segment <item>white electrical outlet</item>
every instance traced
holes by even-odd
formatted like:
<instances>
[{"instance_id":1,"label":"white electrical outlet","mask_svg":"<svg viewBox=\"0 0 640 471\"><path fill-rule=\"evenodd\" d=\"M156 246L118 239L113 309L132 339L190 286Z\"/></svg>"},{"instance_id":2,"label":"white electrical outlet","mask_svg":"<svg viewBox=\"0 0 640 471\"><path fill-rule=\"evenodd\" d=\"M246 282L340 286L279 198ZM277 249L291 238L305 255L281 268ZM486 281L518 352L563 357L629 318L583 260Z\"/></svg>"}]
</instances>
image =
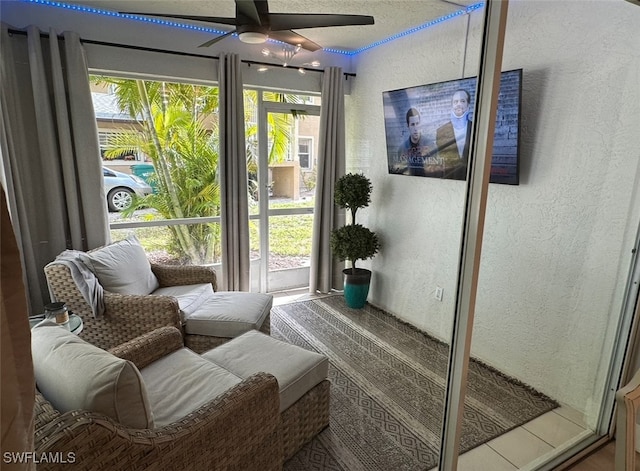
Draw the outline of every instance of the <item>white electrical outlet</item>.
<instances>
[{"instance_id":1,"label":"white electrical outlet","mask_svg":"<svg viewBox=\"0 0 640 471\"><path fill-rule=\"evenodd\" d=\"M434 296L436 300L441 301L442 301L443 297L443 288L438 286L439 287L436 287Z\"/></svg>"}]
</instances>

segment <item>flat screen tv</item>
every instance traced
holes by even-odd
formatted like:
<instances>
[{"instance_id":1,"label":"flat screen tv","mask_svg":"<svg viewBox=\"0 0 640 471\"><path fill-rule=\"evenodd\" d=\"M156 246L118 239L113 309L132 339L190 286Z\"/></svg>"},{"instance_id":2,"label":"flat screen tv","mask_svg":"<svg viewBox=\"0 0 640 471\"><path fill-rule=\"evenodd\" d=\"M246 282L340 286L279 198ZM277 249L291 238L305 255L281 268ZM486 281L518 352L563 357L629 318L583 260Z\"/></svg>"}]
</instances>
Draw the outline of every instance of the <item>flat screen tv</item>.
<instances>
[{"instance_id":1,"label":"flat screen tv","mask_svg":"<svg viewBox=\"0 0 640 471\"><path fill-rule=\"evenodd\" d=\"M388 172L392 174L464 180L466 176L471 125L475 103L476 77L473 77L383 92L383 100L388 166ZM515 185L519 184L519 145L522 69L502 72L501 78L492 157L490 182Z\"/></svg>"}]
</instances>

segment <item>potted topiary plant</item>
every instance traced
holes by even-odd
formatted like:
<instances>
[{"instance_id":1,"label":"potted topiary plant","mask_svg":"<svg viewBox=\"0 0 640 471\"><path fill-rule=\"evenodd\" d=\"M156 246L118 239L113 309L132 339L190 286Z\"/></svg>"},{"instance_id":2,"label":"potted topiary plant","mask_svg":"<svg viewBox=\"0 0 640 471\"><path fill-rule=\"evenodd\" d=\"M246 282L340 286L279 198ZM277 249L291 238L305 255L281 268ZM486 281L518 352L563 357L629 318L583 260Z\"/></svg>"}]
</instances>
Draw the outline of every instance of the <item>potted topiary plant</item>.
<instances>
[{"instance_id":1,"label":"potted topiary plant","mask_svg":"<svg viewBox=\"0 0 640 471\"><path fill-rule=\"evenodd\" d=\"M334 255L340 260L347 260L351 261L351 268L343 269L344 279L344 294L347 305L352 308L361 308L365 305L369 290L371 275L371 271L366 269L356 267L356 261L372 258L379 250L380 246L377 235L366 227L356 223L356 211L369 205L372 188L370 180L362 174L349 173L337 180L334 192L334 201L339 207L349 209L351 213L351 224L333 230L331 234L330 243Z\"/></svg>"}]
</instances>

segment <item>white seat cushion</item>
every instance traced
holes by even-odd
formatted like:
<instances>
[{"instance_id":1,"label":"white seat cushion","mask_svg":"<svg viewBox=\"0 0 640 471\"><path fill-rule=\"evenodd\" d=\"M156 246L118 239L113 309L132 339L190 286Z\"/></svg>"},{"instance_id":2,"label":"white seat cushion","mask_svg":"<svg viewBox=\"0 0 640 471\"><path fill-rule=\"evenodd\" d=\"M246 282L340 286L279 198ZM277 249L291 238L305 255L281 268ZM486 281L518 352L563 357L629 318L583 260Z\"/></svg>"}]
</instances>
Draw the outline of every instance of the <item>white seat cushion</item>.
<instances>
[{"instance_id":1,"label":"white seat cushion","mask_svg":"<svg viewBox=\"0 0 640 471\"><path fill-rule=\"evenodd\" d=\"M273 295L259 293L237 292L217 292L207 298L193 313L186 317L185 330L186 334L195 334L229 338L235 337L253 329L260 329L265 319L270 312L273 301Z\"/></svg>"},{"instance_id":2,"label":"white seat cushion","mask_svg":"<svg viewBox=\"0 0 640 471\"><path fill-rule=\"evenodd\" d=\"M41 393L58 411L86 410L103 414L127 427L144 429L153 427L152 411L147 396L147 392L140 373L134 364L86 342L62 327L51 321L44 321L31 330L32 354L36 383Z\"/></svg>"},{"instance_id":3,"label":"white seat cushion","mask_svg":"<svg viewBox=\"0 0 640 471\"><path fill-rule=\"evenodd\" d=\"M147 388L150 406L154 414L155 427L159 427L170 424L181 419L191 412L223 393L230 388L239 383L242 379L219 366L207 361L189 349L183 348L157 360L141 370L141 374Z\"/></svg>"},{"instance_id":4,"label":"white seat cushion","mask_svg":"<svg viewBox=\"0 0 640 471\"><path fill-rule=\"evenodd\" d=\"M202 303L214 294L213 288L211 283L203 283L199 284L183 285L158 288L151 295L158 295L171 296L177 298L181 314L181 320L183 321L202 305Z\"/></svg>"},{"instance_id":5,"label":"white seat cushion","mask_svg":"<svg viewBox=\"0 0 640 471\"><path fill-rule=\"evenodd\" d=\"M135 236L131 235L125 239L90 252L79 254L80 260L95 274L103 288L108 291L121 294L148 295L159 287L159 283L152 270L144 250Z\"/></svg>"},{"instance_id":6,"label":"white seat cushion","mask_svg":"<svg viewBox=\"0 0 640 471\"><path fill-rule=\"evenodd\" d=\"M261 332L252 330L224 344L204 353L202 357L222 367L236 375L244 379L258 372L266 372L275 376L278 382L280 393L280 412L286 410L311 389L325 379L328 373L328 359L323 355L275 339Z\"/></svg>"}]
</instances>

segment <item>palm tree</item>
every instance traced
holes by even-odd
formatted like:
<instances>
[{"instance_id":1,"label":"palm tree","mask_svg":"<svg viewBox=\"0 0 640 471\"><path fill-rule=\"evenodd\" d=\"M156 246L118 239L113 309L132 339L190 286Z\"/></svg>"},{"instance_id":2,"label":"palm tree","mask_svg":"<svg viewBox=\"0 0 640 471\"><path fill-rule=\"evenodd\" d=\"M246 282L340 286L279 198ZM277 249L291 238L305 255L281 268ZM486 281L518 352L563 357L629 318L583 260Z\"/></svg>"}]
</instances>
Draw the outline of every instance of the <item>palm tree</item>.
<instances>
[{"instance_id":1,"label":"palm tree","mask_svg":"<svg viewBox=\"0 0 640 471\"><path fill-rule=\"evenodd\" d=\"M151 159L156 169L154 179L159 192L142 198L136 198L125 215L143 207L152 207L166 219L215 216L220 214L220 195L217 171L218 167L218 156L217 145L212 136L217 135L217 122L211 110L217 109L217 89L186 85L97 77L93 81L114 84L117 105L139 123L139 128L129 127L111 135L107 155L121 153L123 149L138 148ZM179 256L188 258L192 263L211 263L217 260L219 253L219 228L217 224L169 226L174 239L171 244Z\"/></svg>"}]
</instances>

